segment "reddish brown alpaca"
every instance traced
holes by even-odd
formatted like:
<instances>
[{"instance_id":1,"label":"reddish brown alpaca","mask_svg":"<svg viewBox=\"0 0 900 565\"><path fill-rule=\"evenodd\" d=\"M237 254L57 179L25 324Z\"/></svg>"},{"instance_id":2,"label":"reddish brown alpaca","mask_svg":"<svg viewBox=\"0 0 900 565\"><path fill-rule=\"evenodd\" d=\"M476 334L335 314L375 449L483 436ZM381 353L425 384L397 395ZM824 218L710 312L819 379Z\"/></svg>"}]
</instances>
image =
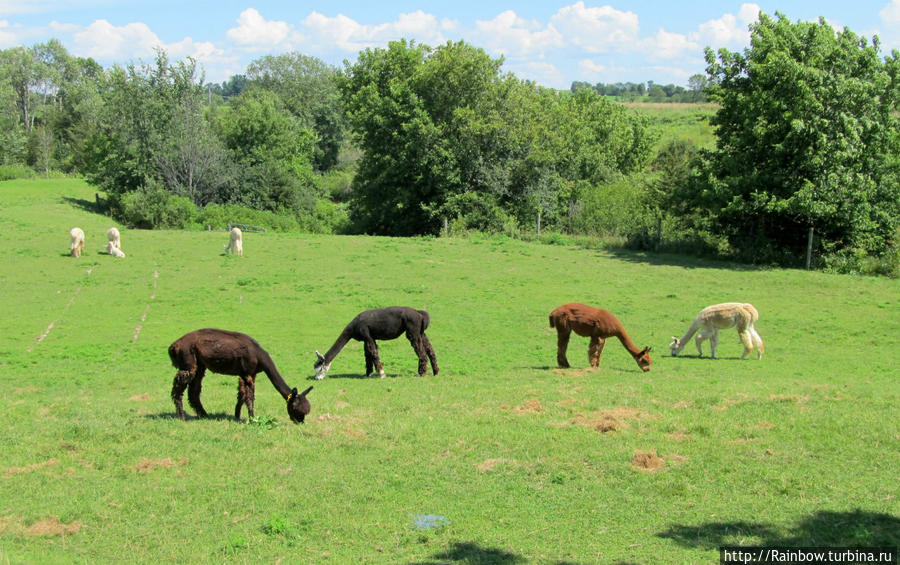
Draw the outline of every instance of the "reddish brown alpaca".
<instances>
[{"instance_id":1,"label":"reddish brown alpaca","mask_svg":"<svg viewBox=\"0 0 900 565\"><path fill-rule=\"evenodd\" d=\"M188 333L171 344L168 350L173 366L178 369L171 394L179 418L185 420L182 402L183 393L187 387L189 402L200 418L208 416L200 400L201 387L206 370L221 374L239 376L237 403L235 409L235 418L239 420L242 406L246 403L250 418L254 417L255 377L260 372L264 372L287 403L288 416L296 423L303 423L306 415L310 412L310 404L306 397L313 386L298 394L297 388L291 389L282 378L269 354L252 337L241 333L216 329L202 329Z\"/></svg>"},{"instance_id":2,"label":"reddish brown alpaca","mask_svg":"<svg viewBox=\"0 0 900 565\"><path fill-rule=\"evenodd\" d=\"M568 303L555 309L549 316L550 327L556 328L558 335L558 348L557 357L558 365L563 368L570 368L566 356L566 352L571 332L584 337L590 337L588 354L591 367L599 367L602 352L607 338L614 336L618 338L644 372L649 371L651 362L649 354L650 346L640 349L632 342L621 323L608 311L577 303Z\"/></svg>"}]
</instances>

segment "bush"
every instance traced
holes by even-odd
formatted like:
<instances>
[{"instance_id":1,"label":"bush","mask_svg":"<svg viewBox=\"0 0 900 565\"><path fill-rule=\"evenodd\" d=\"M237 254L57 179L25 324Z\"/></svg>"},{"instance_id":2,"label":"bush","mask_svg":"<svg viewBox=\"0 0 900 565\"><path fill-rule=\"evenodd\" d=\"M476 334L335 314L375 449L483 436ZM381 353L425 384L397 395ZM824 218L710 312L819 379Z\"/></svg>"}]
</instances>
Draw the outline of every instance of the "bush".
<instances>
[{"instance_id":1,"label":"bush","mask_svg":"<svg viewBox=\"0 0 900 565\"><path fill-rule=\"evenodd\" d=\"M36 174L33 169L23 165L0 165L0 181L9 180L34 178Z\"/></svg>"},{"instance_id":2,"label":"bush","mask_svg":"<svg viewBox=\"0 0 900 565\"><path fill-rule=\"evenodd\" d=\"M155 185L150 185L123 195L120 202L120 215L118 219L130 227L148 229L183 229L193 224L197 213L197 208L188 198L174 195Z\"/></svg>"},{"instance_id":3,"label":"bush","mask_svg":"<svg viewBox=\"0 0 900 565\"><path fill-rule=\"evenodd\" d=\"M232 204L223 205L219 204L209 204L200 210L197 216L197 223L204 228L225 229L228 225L237 223L253 225L262 227L269 231L284 232L300 231L300 225L295 216L288 212L278 212L259 210Z\"/></svg>"}]
</instances>

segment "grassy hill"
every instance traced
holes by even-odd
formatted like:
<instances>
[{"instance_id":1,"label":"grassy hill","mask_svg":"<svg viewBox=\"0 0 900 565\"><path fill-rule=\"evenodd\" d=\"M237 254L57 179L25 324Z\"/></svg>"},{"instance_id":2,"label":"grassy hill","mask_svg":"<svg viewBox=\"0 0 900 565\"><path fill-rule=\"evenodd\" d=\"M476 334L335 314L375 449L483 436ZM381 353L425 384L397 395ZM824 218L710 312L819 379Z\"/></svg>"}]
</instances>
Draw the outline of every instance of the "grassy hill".
<instances>
[{"instance_id":1,"label":"grassy hill","mask_svg":"<svg viewBox=\"0 0 900 565\"><path fill-rule=\"evenodd\" d=\"M243 258L223 255L226 233L122 230L123 261L105 254L105 231L113 222L92 212L93 189L78 180L0 182L0 222L5 260L0 268L0 370L6 401L0 415L0 563L142 562L591 563L712 562L721 544L897 546L900 541L898 386L896 377L900 351L900 281L784 270L758 270L673 256L610 253L503 239L405 239L246 233ZM212 419L177 421L169 394L175 373L165 349L183 333L203 327L219 327L249 333L267 349L291 387L315 386L306 425L290 424L283 402L263 374L257 380L255 421L235 422L236 377L207 374L202 400ZM337 357L326 380L310 381L315 348L324 351L359 310L392 304L428 309L441 374L418 378L413 351L404 338L379 344L388 379L364 378L363 348L354 341ZM587 368L587 339L573 337L568 350L573 369L556 369L556 337L546 318L554 307L573 300L612 310L638 345L653 345L653 369L644 375L618 342L608 342L599 371ZM667 344L708 304L737 300L756 304L767 352L763 360L738 360L741 350L733 329L722 334L718 360L668 356ZM68 230L77 224L87 235L86 253L79 259L68 257Z\"/></svg>"}]
</instances>

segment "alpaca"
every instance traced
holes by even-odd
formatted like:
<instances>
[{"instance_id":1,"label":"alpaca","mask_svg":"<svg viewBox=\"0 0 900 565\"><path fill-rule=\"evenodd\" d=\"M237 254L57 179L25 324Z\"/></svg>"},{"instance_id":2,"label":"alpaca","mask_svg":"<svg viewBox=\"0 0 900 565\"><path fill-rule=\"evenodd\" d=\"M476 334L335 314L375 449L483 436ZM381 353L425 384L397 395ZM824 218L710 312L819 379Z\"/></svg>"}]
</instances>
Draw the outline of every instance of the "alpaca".
<instances>
[{"instance_id":1,"label":"alpaca","mask_svg":"<svg viewBox=\"0 0 900 565\"><path fill-rule=\"evenodd\" d=\"M83 251L85 244L85 235L82 229L74 226L70 231L70 252L73 257L80 257Z\"/></svg>"},{"instance_id":2,"label":"alpaca","mask_svg":"<svg viewBox=\"0 0 900 565\"><path fill-rule=\"evenodd\" d=\"M109 241L107 244L107 251L109 254L118 258L125 258L125 253L115 246L113 241Z\"/></svg>"},{"instance_id":3,"label":"alpaca","mask_svg":"<svg viewBox=\"0 0 900 565\"><path fill-rule=\"evenodd\" d=\"M439 371L434 350L425 332L430 322L430 317L427 311L395 306L361 312L346 326L334 343L324 356L316 350L317 360L314 365L316 379L321 380L329 371L332 361L351 339L364 342L364 347L367 376L371 376L376 368L381 379L386 377L379 356L376 340L389 340L398 338L404 331L418 357L418 375L425 376L429 359L435 377Z\"/></svg>"},{"instance_id":4,"label":"alpaca","mask_svg":"<svg viewBox=\"0 0 900 565\"><path fill-rule=\"evenodd\" d=\"M696 333L695 343L700 356L702 357L702 342L706 339L710 339L711 358L715 358L716 349L718 344L718 330L736 326L740 340L744 347L744 351L740 359L745 359L755 346L757 350L757 359L761 359L764 352L764 342L753 325L759 320L758 311L750 303L723 303L706 307L697 315L686 334L680 339L674 336L670 348L672 356L678 356L692 336Z\"/></svg>"},{"instance_id":5,"label":"alpaca","mask_svg":"<svg viewBox=\"0 0 900 565\"><path fill-rule=\"evenodd\" d=\"M242 258L243 253L242 248L242 231L236 227L230 229L230 239L229 244L225 246L226 252L231 252L235 253Z\"/></svg>"},{"instance_id":6,"label":"alpaca","mask_svg":"<svg viewBox=\"0 0 900 565\"><path fill-rule=\"evenodd\" d=\"M254 417L255 379L257 373L264 372L287 403L288 416L296 423L303 423L306 415L310 412L310 404L306 397L313 387L311 386L299 395L296 388L291 389L282 378L269 354L252 337L241 333L217 329L201 329L186 334L171 344L168 350L172 363L178 370L174 380L171 395L179 419L185 419L182 402L182 395L187 387L189 403L200 418L208 415L201 403L200 396L203 378L207 369L215 373L239 376L237 403L235 409L235 419L240 420L242 405L246 404L250 418Z\"/></svg>"},{"instance_id":7,"label":"alpaca","mask_svg":"<svg viewBox=\"0 0 900 565\"><path fill-rule=\"evenodd\" d=\"M577 303L568 303L557 308L549 315L549 325L557 329L558 341L557 363L561 368L569 368L566 352L571 332L584 337L590 337L588 354L591 367L599 367L606 338L616 336L630 353L642 371L646 372L650 370L651 359L649 353L651 346L640 349L632 342L621 323L608 311Z\"/></svg>"},{"instance_id":8,"label":"alpaca","mask_svg":"<svg viewBox=\"0 0 900 565\"><path fill-rule=\"evenodd\" d=\"M111 227L107 232L108 242L114 247L121 250L120 231L115 227Z\"/></svg>"}]
</instances>

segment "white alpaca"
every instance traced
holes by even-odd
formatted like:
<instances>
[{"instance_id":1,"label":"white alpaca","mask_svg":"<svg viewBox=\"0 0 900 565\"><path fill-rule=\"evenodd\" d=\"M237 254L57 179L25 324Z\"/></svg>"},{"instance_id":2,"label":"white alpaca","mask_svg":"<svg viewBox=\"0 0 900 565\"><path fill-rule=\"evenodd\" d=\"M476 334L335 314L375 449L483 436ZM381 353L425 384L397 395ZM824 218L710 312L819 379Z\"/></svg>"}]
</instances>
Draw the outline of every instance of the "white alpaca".
<instances>
[{"instance_id":1,"label":"white alpaca","mask_svg":"<svg viewBox=\"0 0 900 565\"><path fill-rule=\"evenodd\" d=\"M232 252L242 257L243 253L242 248L242 232L238 227L233 227L230 231L230 239L229 244L225 246L226 252Z\"/></svg>"},{"instance_id":2,"label":"white alpaca","mask_svg":"<svg viewBox=\"0 0 900 565\"><path fill-rule=\"evenodd\" d=\"M672 356L678 356L692 336L697 333L695 343L699 353L702 357L702 342L706 339L710 339L711 358L715 358L715 354L718 343L718 330L736 326L740 340L744 347L743 360L756 346L757 350L757 358L761 359L764 352L764 342L755 329L754 324L759 318L758 311L750 303L723 303L706 307L698 314L685 335L681 338L673 337L673 341L670 346Z\"/></svg>"},{"instance_id":3,"label":"white alpaca","mask_svg":"<svg viewBox=\"0 0 900 565\"><path fill-rule=\"evenodd\" d=\"M115 227L111 227L107 232L108 241L116 248L121 249L120 234L119 230Z\"/></svg>"},{"instance_id":4,"label":"white alpaca","mask_svg":"<svg viewBox=\"0 0 900 565\"><path fill-rule=\"evenodd\" d=\"M109 254L115 257L120 258L125 258L125 253L120 249L114 245L113 241L109 241L107 245L107 250Z\"/></svg>"},{"instance_id":5,"label":"white alpaca","mask_svg":"<svg viewBox=\"0 0 900 565\"><path fill-rule=\"evenodd\" d=\"M77 227L73 227L70 231L70 252L73 257L79 257L83 251L85 243L85 236L83 230Z\"/></svg>"}]
</instances>

